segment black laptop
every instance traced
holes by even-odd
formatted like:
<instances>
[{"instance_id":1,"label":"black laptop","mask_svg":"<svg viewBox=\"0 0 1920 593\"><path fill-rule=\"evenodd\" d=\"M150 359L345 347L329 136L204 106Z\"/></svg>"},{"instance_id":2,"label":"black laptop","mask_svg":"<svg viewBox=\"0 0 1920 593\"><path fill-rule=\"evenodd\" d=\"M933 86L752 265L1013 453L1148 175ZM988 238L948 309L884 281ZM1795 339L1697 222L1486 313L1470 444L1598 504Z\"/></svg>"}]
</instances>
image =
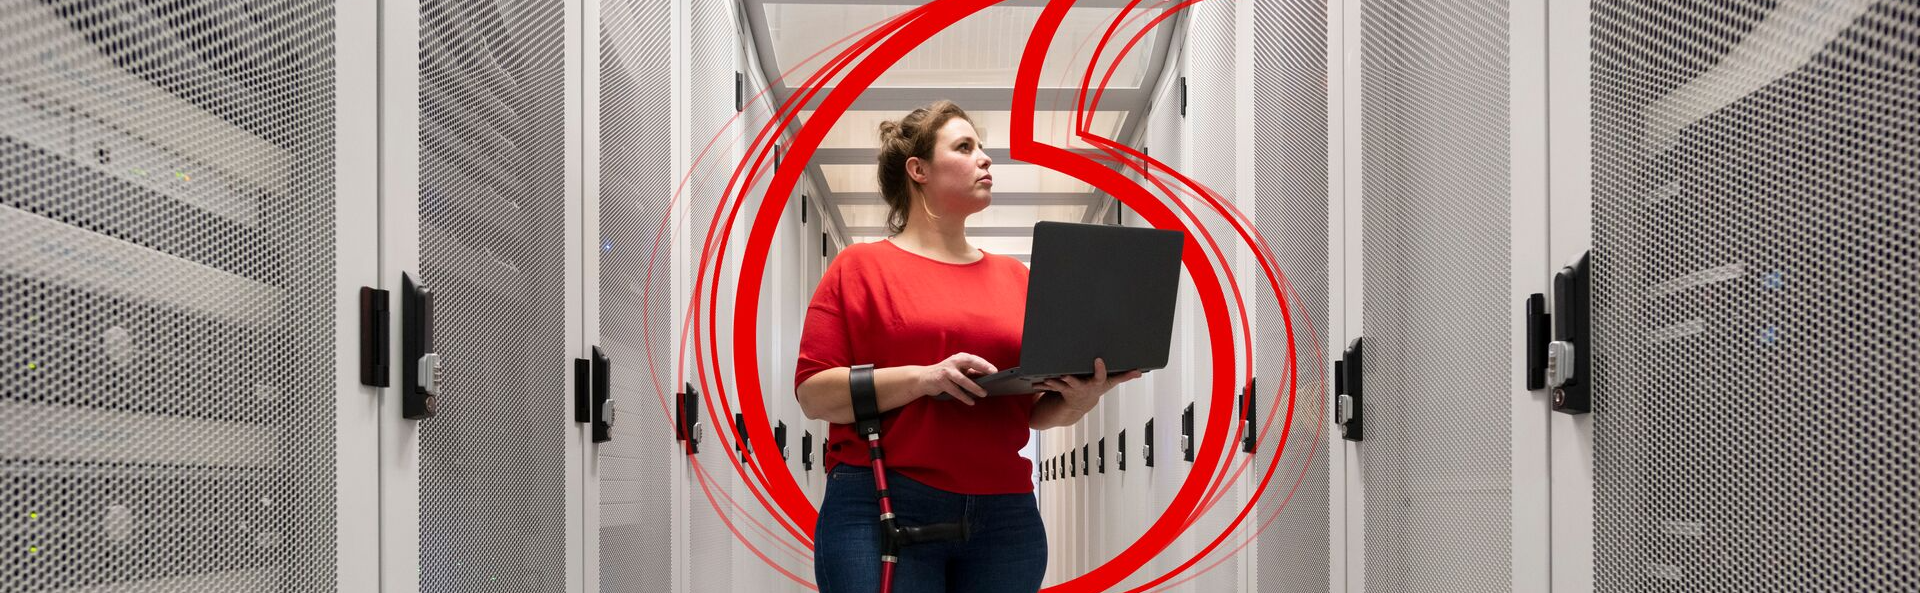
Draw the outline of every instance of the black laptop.
<instances>
[{"instance_id":1,"label":"black laptop","mask_svg":"<svg viewBox=\"0 0 1920 593\"><path fill-rule=\"evenodd\" d=\"M1147 228L1040 221L1034 228L1031 266L1019 366L974 379L992 396L1037 393L1036 382L1067 375L1092 376L1094 358L1102 358L1109 375L1163 369L1168 362L1185 233Z\"/></svg>"}]
</instances>

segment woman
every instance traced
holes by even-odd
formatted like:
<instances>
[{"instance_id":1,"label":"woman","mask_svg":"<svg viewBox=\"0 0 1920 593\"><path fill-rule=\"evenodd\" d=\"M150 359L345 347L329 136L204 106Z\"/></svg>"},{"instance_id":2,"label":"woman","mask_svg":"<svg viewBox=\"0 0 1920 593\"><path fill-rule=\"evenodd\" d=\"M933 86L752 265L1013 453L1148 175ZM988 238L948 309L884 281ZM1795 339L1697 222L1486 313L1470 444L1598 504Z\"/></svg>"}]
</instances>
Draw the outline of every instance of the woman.
<instances>
[{"instance_id":1,"label":"woman","mask_svg":"<svg viewBox=\"0 0 1920 593\"><path fill-rule=\"evenodd\" d=\"M1033 494L1030 462L1020 455L1030 430L1075 424L1112 387L1138 377L1138 371L1107 378L1103 361L1095 361L1096 374L1087 379L1069 377L1045 382L1043 394L989 397L969 379L1018 363L1029 270L1015 259L978 250L966 241L966 219L991 204L991 163L966 112L944 100L880 126L879 181L889 212L889 239L847 247L827 269L808 309L796 373L796 397L808 417L832 422L825 461L829 479L815 535L816 577L823 593L871 593L878 590L881 571L877 498L866 445L855 440L848 367L873 364L893 510L905 526L966 521L972 531L969 540L904 547L894 576L895 591L1037 591L1042 583L1047 557L1045 534Z\"/></svg>"}]
</instances>

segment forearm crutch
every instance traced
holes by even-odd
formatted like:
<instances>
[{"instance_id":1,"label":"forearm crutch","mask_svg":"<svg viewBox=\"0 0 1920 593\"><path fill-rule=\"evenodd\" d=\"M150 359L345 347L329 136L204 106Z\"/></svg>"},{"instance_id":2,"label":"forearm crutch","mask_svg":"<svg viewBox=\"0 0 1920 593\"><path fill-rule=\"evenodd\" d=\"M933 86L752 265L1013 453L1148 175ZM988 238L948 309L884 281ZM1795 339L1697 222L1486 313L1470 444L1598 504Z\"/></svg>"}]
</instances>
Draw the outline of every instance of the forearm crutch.
<instances>
[{"instance_id":1,"label":"forearm crutch","mask_svg":"<svg viewBox=\"0 0 1920 593\"><path fill-rule=\"evenodd\" d=\"M881 415L878 408L877 393L873 378L874 365L865 364L852 367L849 375L852 400L856 421L856 434L867 441L875 483L880 514L882 556L881 593L891 593L892 581L900 547L934 542L969 539L969 530L965 521L924 526L900 526L893 511L885 475L884 455L880 443Z\"/></svg>"}]
</instances>

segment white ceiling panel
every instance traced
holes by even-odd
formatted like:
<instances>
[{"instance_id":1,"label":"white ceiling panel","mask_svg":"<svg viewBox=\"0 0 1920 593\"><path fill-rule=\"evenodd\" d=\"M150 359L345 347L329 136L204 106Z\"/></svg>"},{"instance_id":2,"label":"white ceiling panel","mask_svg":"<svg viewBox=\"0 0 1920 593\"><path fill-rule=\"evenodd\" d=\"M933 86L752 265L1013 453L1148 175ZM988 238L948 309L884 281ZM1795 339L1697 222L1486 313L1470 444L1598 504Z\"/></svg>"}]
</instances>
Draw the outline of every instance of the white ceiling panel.
<instances>
[{"instance_id":1,"label":"white ceiling panel","mask_svg":"<svg viewBox=\"0 0 1920 593\"><path fill-rule=\"evenodd\" d=\"M1085 213L1086 205L1029 206L1025 205L994 205L967 218L970 227L1029 227L1040 221L1079 222ZM839 208L843 221L850 227L885 227L888 209L884 204L840 204Z\"/></svg>"},{"instance_id":2,"label":"white ceiling panel","mask_svg":"<svg viewBox=\"0 0 1920 593\"><path fill-rule=\"evenodd\" d=\"M1042 7L997 6L984 9L929 39L876 80L874 87L1012 87L1026 41L1041 13ZM764 8L770 41L779 71L785 73L786 87L798 87L859 31L908 10L911 6L765 3ZM1053 41L1041 72L1041 87L1079 88L1096 46L1121 9L1108 7L1071 8ZM1156 31L1151 31L1121 60L1107 84L1108 88L1137 88L1144 79ZM1157 10L1135 9L1115 33L1091 81L1096 86L1120 48L1158 14ZM1042 109L1071 109L1070 105L1046 106Z\"/></svg>"},{"instance_id":3,"label":"white ceiling panel","mask_svg":"<svg viewBox=\"0 0 1920 593\"><path fill-rule=\"evenodd\" d=\"M993 165L990 170L994 178L994 190L998 192L1039 193L1086 193L1092 190L1090 185L1059 172L1045 169L1033 164ZM824 164L818 166L832 193L876 193L880 191L877 175L878 164Z\"/></svg>"},{"instance_id":4,"label":"white ceiling panel","mask_svg":"<svg viewBox=\"0 0 1920 593\"><path fill-rule=\"evenodd\" d=\"M906 111L849 111L838 120L822 141L821 148L860 148L877 149L879 123L888 120L896 120L906 115ZM1073 132L1073 111L1036 111L1034 125L1036 139L1046 144L1071 148L1095 148L1081 140ZM1007 132L1011 127L1011 111L969 111L984 144L993 148L1004 148L1008 146ZM1093 114L1088 123L1088 133L1115 140L1127 117L1126 112L1101 111ZM801 112L801 123L812 117L813 111Z\"/></svg>"},{"instance_id":5,"label":"white ceiling panel","mask_svg":"<svg viewBox=\"0 0 1920 593\"><path fill-rule=\"evenodd\" d=\"M1037 0L983 9L931 38L890 67L828 132L808 168L821 202L832 206L834 235L861 242L877 240L885 225L885 206L879 203L874 154L880 121L902 117L907 109L948 98L967 108L994 159L995 195L1005 197L997 205L968 219L975 246L1026 260L1030 251L1029 228L1042 220L1081 221L1098 195L1091 186L1068 176L1009 158L1010 92L1028 37L1045 4ZM1044 60L1035 112L1036 141L1096 155L1095 147L1076 138L1074 122L1076 91L1093 63L1092 85L1097 85L1109 66L1115 67L1108 94L1086 122L1087 133L1127 143L1140 126L1136 115L1145 112L1152 97L1143 87L1156 86L1170 52L1167 31L1143 31L1162 11L1138 9L1127 14L1097 61L1091 54L1127 2L1122 0L1076 3L1069 11ZM792 91L864 29L910 10L911 3L888 4L891 0L743 0L753 47L772 86L776 101L793 100ZM1143 37L1126 56L1116 55L1135 33Z\"/></svg>"}]
</instances>

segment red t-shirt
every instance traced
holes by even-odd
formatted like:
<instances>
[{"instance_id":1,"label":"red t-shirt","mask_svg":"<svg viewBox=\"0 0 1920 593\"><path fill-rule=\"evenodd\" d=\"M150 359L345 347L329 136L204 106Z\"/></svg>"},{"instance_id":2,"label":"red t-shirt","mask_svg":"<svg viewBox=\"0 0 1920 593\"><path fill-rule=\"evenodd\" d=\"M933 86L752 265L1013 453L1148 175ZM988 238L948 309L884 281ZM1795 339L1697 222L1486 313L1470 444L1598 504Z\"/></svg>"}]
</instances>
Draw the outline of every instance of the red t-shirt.
<instances>
[{"instance_id":1,"label":"red t-shirt","mask_svg":"<svg viewBox=\"0 0 1920 593\"><path fill-rule=\"evenodd\" d=\"M832 261L812 298L801 339L795 385L826 369L871 363L877 368L935 364L960 351L979 356L1002 370L1019 362L1029 270L1014 258L983 253L983 259L967 264L945 263L906 251L888 240L849 246ZM1029 440L1029 421L1036 398L1029 396L988 397L974 406L924 397L882 415L882 440L888 468L919 482L950 492L976 495L1032 492L1031 465L1020 453ZM869 466L866 444L857 441L852 425L832 424L825 461L828 472L841 463Z\"/></svg>"}]
</instances>

